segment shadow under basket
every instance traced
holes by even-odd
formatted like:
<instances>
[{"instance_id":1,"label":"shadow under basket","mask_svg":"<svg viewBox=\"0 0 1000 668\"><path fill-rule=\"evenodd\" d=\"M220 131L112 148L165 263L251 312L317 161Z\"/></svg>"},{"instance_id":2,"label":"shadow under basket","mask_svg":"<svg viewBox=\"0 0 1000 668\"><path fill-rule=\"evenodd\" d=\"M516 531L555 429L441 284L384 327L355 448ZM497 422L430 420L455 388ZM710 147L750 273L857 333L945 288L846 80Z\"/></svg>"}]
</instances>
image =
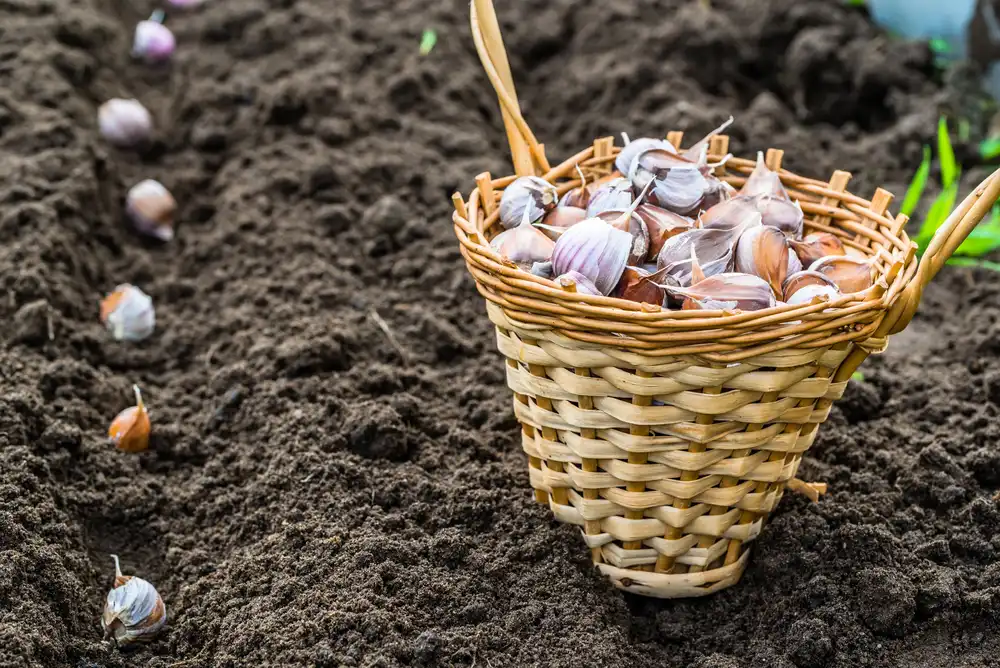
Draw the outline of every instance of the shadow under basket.
<instances>
[{"instance_id":1,"label":"shadow under basket","mask_svg":"<svg viewBox=\"0 0 1000 668\"><path fill-rule=\"evenodd\" d=\"M943 225L918 263L915 245L904 232L907 217L890 215L892 195L880 188L870 201L847 192L850 174L838 171L827 181L808 179L781 169L782 151L771 149L765 158L806 214L805 231L837 234L852 254L874 258L875 284L867 290L826 301L754 311L669 311L657 306L564 291L555 282L530 275L490 250L489 241L500 231L498 203L503 189L515 179L481 174L468 198L454 194L454 228L469 270L486 302L506 368L536 500L549 506L558 520L579 526L596 565L619 587L635 594L667 598L702 596L736 584L747 565L751 545L787 488L815 495L823 489L795 478L802 457L854 372L869 354L884 351L888 336L902 330L913 317L925 286L1000 196L1000 171L994 173L966 198ZM477 50L499 98L517 175L537 175L556 185L561 194L578 185L577 167L590 181L612 173L617 152L612 138L604 138L554 168L521 116L491 1L473 0L471 19ZM715 174L738 188L753 168L753 161L733 158ZM712 161L727 154L728 138L718 135L709 144ZM680 148L684 137L675 131L666 138Z\"/></svg>"}]
</instances>

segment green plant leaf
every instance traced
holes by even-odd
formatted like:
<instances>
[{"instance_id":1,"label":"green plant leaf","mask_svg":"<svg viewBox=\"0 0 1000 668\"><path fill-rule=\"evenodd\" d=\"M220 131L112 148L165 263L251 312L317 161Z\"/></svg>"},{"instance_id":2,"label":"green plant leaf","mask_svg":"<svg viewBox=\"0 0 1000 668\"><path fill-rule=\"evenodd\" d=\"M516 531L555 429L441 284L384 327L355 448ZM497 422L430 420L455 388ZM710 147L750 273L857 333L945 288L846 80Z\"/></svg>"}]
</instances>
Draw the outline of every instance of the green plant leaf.
<instances>
[{"instance_id":1,"label":"green plant leaf","mask_svg":"<svg viewBox=\"0 0 1000 668\"><path fill-rule=\"evenodd\" d=\"M864 374L860 371L857 371L852 374L851 379L858 382L864 382L865 378Z\"/></svg>"},{"instance_id":2,"label":"green plant leaf","mask_svg":"<svg viewBox=\"0 0 1000 668\"><path fill-rule=\"evenodd\" d=\"M947 120L944 116L939 119L938 134L938 158L940 163L942 182L943 188L948 188L956 181L959 171L950 139L948 129Z\"/></svg>"},{"instance_id":3,"label":"green plant leaf","mask_svg":"<svg viewBox=\"0 0 1000 668\"><path fill-rule=\"evenodd\" d=\"M916 210L925 188L929 176L932 158L931 150L929 146L924 146L923 159L908 187L902 204L899 212L909 217Z\"/></svg>"},{"instance_id":4,"label":"green plant leaf","mask_svg":"<svg viewBox=\"0 0 1000 668\"><path fill-rule=\"evenodd\" d=\"M985 269L1000 273L1000 263L985 260L960 257L952 257L945 264L956 266L968 267Z\"/></svg>"},{"instance_id":5,"label":"green plant leaf","mask_svg":"<svg viewBox=\"0 0 1000 668\"><path fill-rule=\"evenodd\" d=\"M931 38L928 43L930 49L936 54L948 54L951 52L951 48L949 44L945 39L939 38Z\"/></svg>"},{"instance_id":6,"label":"green plant leaf","mask_svg":"<svg viewBox=\"0 0 1000 668\"><path fill-rule=\"evenodd\" d=\"M435 31L431 29L425 29L422 35L419 50L420 55L425 56L429 54L433 49L437 42L437 35Z\"/></svg>"},{"instance_id":7,"label":"green plant leaf","mask_svg":"<svg viewBox=\"0 0 1000 668\"><path fill-rule=\"evenodd\" d=\"M955 255L977 258L982 257L1000 248L1000 210L995 206L992 211L989 219L985 222L978 225L955 251Z\"/></svg>"},{"instance_id":8,"label":"green plant leaf","mask_svg":"<svg viewBox=\"0 0 1000 668\"><path fill-rule=\"evenodd\" d=\"M979 148L980 155L983 160L991 160L1000 157L1000 137L995 137L984 140L980 145Z\"/></svg>"},{"instance_id":9,"label":"green plant leaf","mask_svg":"<svg viewBox=\"0 0 1000 668\"><path fill-rule=\"evenodd\" d=\"M919 253L923 254L934 235L947 218L954 206L958 191L958 184L954 183L940 193L932 204L916 238Z\"/></svg>"}]
</instances>

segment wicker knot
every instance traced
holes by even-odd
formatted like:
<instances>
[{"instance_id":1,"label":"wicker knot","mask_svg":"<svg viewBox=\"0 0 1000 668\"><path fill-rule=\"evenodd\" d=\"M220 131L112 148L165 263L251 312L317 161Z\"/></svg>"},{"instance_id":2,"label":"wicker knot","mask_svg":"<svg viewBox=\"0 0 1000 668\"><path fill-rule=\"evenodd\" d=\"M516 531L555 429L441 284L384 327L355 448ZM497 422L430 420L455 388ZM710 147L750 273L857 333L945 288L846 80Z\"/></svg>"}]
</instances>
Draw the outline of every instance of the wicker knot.
<instances>
[{"instance_id":1,"label":"wicker knot","mask_svg":"<svg viewBox=\"0 0 1000 668\"><path fill-rule=\"evenodd\" d=\"M881 354L886 350L888 343L888 337L872 337L865 340L855 342L857 346L861 348L870 354Z\"/></svg>"}]
</instances>

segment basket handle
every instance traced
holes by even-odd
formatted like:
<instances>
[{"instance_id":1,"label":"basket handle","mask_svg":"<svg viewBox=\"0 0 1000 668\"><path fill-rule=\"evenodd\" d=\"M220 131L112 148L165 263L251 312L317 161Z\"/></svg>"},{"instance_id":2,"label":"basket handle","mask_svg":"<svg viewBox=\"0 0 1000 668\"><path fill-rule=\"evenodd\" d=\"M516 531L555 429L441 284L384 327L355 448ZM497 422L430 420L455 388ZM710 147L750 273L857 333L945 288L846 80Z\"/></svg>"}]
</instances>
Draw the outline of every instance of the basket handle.
<instances>
[{"instance_id":1,"label":"basket handle","mask_svg":"<svg viewBox=\"0 0 1000 668\"><path fill-rule=\"evenodd\" d=\"M488 77L497 94L511 151L515 172L519 176L543 174L551 169L542 148L522 116L498 22L492 0L472 0L470 4L470 18L472 34L478 54Z\"/></svg>"},{"instance_id":2,"label":"basket handle","mask_svg":"<svg viewBox=\"0 0 1000 668\"><path fill-rule=\"evenodd\" d=\"M885 318L876 336L898 333L904 329L914 317L925 287L936 275L965 239L990 211L1000 198L1000 169L998 169L968 195L936 232L919 263L916 276L909 283Z\"/></svg>"}]
</instances>

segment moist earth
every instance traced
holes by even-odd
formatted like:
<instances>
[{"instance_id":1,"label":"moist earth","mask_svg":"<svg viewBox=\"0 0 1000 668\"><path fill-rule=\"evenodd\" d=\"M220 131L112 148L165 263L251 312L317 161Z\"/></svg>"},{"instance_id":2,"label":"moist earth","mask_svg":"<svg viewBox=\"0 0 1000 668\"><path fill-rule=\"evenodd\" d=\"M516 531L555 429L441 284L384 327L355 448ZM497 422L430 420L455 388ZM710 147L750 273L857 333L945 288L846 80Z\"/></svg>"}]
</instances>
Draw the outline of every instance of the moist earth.
<instances>
[{"instance_id":1,"label":"moist earth","mask_svg":"<svg viewBox=\"0 0 1000 668\"><path fill-rule=\"evenodd\" d=\"M928 289L916 321L853 381L800 469L804 479L828 481L831 492L816 504L788 495L759 540L741 584L704 600L659 601L620 594L593 569L578 533L533 502L500 357L480 298L462 262L450 223L450 193L470 190L476 173L510 171L497 102L473 50L465 0L209 0L198 10L168 15L181 47L171 67L150 68L129 59L131 30L154 6L125 0L0 0L0 646L1 667L466 666L691 666L696 667L999 666L1000 530L1000 282L993 273L950 266ZM978 99L957 91L925 45L894 41L875 29L862 11L831 0L620 0L598 3L523 0L497 3L525 115L553 158L562 158L606 134L704 133L734 114L733 150L743 156L774 145L786 150L786 167L820 179L841 168L855 173L852 190L867 197L881 184L901 195L942 112L965 115L975 132L985 124ZM168 605L169 629L159 640L128 654L103 646L98 618L113 575L112 552L126 571L154 582ZM128 230L121 211L125 190L143 177L161 180L181 203L176 241L152 245ZM138 285L156 301L157 332L141 344L116 344L97 321L97 300L124 281ZM96 135L96 106L113 96L137 97L157 118L157 140L139 153L112 149ZM141 385L155 425L150 450L136 457L115 451L104 437L111 417L131 403L131 384ZM437 30L437 46L425 57L417 49L424 28ZM965 190L987 173L969 164Z\"/></svg>"}]
</instances>

